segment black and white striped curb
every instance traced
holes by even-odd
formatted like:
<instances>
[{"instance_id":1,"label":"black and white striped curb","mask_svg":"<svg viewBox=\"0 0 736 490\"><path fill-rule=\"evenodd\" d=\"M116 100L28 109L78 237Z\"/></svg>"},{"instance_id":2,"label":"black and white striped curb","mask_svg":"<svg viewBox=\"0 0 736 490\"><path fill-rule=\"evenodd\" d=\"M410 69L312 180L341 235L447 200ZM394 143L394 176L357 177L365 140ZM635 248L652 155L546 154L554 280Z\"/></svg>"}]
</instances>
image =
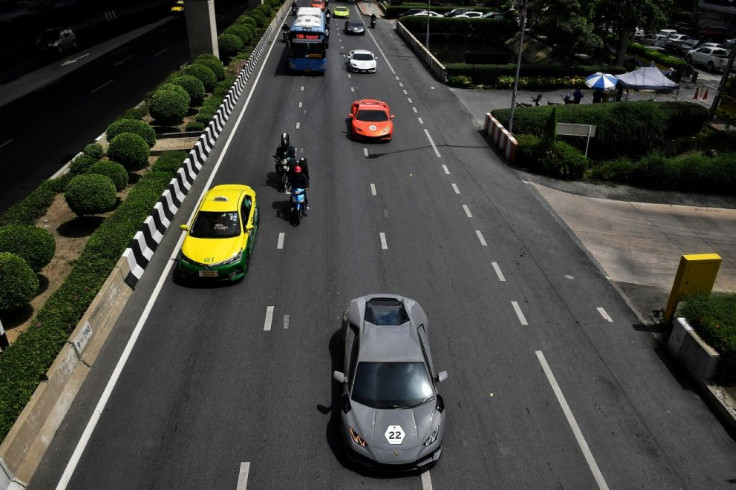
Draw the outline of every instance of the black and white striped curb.
<instances>
[{"instance_id":1,"label":"black and white striped curb","mask_svg":"<svg viewBox=\"0 0 736 490\"><path fill-rule=\"evenodd\" d=\"M134 236L129 246L123 254L130 268L130 272L124 280L131 288L135 287L178 210L213 148L218 137L225 127L226 123L257 64L272 34L284 8L282 8L275 20L271 23L251 54L216 113L184 161L155 206L151 214L144 220L143 227Z\"/></svg>"}]
</instances>

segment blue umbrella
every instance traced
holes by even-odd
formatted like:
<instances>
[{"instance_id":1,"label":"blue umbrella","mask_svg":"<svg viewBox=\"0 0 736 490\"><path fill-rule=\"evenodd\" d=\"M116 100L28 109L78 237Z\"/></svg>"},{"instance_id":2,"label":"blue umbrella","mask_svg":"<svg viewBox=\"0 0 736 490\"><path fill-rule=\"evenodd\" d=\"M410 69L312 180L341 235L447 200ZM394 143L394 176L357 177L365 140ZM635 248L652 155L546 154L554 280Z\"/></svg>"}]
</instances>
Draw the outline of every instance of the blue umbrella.
<instances>
[{"instance_id":1,"label":"blue umbrella","mask_svg":"<svg viewBox=\"0 0 736 490\"><path fill-rule=\"evenodd\" d=\"M618 80L614 75L598 72L594 74L587 77L585 82L587 86L594 89L607 90L612 89L617 85Z\"/></svg>"}]
</instances>

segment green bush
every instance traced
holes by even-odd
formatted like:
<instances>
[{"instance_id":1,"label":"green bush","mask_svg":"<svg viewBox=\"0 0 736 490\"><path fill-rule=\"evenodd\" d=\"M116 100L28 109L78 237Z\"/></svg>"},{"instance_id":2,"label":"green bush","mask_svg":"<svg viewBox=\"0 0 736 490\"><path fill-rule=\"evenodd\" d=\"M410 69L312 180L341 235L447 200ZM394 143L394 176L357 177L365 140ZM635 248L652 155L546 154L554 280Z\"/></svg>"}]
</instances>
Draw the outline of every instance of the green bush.
<instances>
[{"instance_id":1,"label":"green bush","mask_svg":"<svg viewBox=\"0 0 736 490\"><path fill-rule=\"evenodd\" d=\"M541 140L539 136L528 134L517 134L515 138L518 144L516 151L515 161L518 166L522 168L530 168L535 167L538 157L539 149L541 145Z\"/></svg>"},{"instance_id":2,"label":"green bush","mask_svg":"<svg viewBox=\"0 0 736 490\"><path fill-rule=\"evenodd\" d=\"M143 121L131 119L118 119L107 127L106 134L107 140L111 141L118 135L122 133L133 133L142 137L150 148L154 146L156 142L156 135L155 131L150 125Z\"/></svg>"},{"instance_id":3,"label":"green bush","mask_svg":"<svg viewBox=\"0 0 736 490\"><path fill-rule=\"evenodd\" d=\"M659 190L671 190L676 189L679 181L679 168L663 155L659 153L654 153L645 157L638 161L633 165L630 177L631 184L636 186Z\"/></svg>"},{"instance_id":4,"label":"green bush","mask_svg":"<svg viewBox=\"0 0 736 490\"><path fill-rule=\"evenodd\" d=\"M149 114L147 103L143 102L139 106L132 108L127 109L118 119L123 119L140 120Z\"/></svg>"},{"instance_id":5,"label":"green bush","mask_svg":"<svg viewBox=\"0 0 736 490\"><path fill-rule=\"evenodd\" d=\"M248 44L252 38L254 31L247 26L236 24L225 30L223 34L228 34L233 35L239 38L244 46ZM224 68L222 68L223 76L224 79Z\"/></svg>"},{"instance_id":6,"label":"green bush","mask_svg":"<svg viewBox=\"0 0 736 490\"><path fill-rule=\"evenodd\" d=\"M222 97L217 97L213 96L206 99L202 105L199 112L196 117L196 121L201 123L207 125L214 116L222 102Z\"/></svg>"},{"instance_id":7,"label":"green bush","mask_svg":"<svg viewBox=\"0 0 736 490\"><path fill-rule=\"evenodd\" d=\"M206 128L205 124L198 121L194 121L188 123L185 128L185 131L189 132L202 131Z\"/></svg>"},{"instance_id":8,"label":"green bush","mask_svg":"<svg viewBox=\"0 0 736 490\"><path fill-rule=\"evenodd\" d=\"M204 99L205 95L205 91L204 86L200 80L190 75L183 75L173 79L171 83L181 87L185 90L190 98L189 106L193 107L200 106Z\"/></svg>"},{"instance_id":9,"label":"green bush","mask_svg":"<svg viewBox=\"0 0 736 490\"><path fill-rule=\"evenodd\" d=\"M253 8L253 12L259 12L263 14L263 15L266 19L270 19L270 18L272 14L271 7L265 3L263 3L259 5L254 9Z\"/></svg>"},{"instance_id":10,"label":"green bush","mask_svg":"<svg viewBox=\"0 0 736 490\"><path fill-rule=\"evenodd\" d=\"M257 22L253 18L246 16L241 16L236 22L236 24L247 25L251 26L254 30L258 27Z\"/></svg>"},{"instance_id":11,"label":"green bush","mask_svg":"<svg viewBox=\"0 0 736 490\"><path fill-rule=\"evenodd\" d=\"M214 87L217 82L217 78L211 69L201 64L190 64L181 70L181 74L194 76L202 82L207 92L210 92Z\"/></svg>"},{"instance_id":12,"label":"green bush","mask_svg":"<svg viewBox=\"0 0 736 490\"><path fill-rule=\"evenodd\" d=\"M189 105L189 95L186 89L180 85L173 83L173 80L179 78L175 72L166 82L161 84L154 90L152 95L160 91L172 91L180 95L187 97L187 105ZM150 104L150 98L149 100L149 106Z\"/></svg>"},{"instance_id":13,"label":"green bush","mask_svg":"<svg viewBox=\"0 0 736 490\"><path fill-rule=\"evenodd\" d=\"M89 167L99 160L99 159L83 154L77 156L70 162L69 169L70 173L74 175L78 175L86 172Z\"/></svg>"},{"instance_id":14,"label":"green bush","mask_svg":"<svg viewBox=\"0 0 736 490\"><path fill-rule=\"evenodd\" d=\"M128 171L132 171L143 168L147 166L150 152L149 148L145 141L141 136L131 133L121 133L113 138L109 145L107 154L110 159L123 165Z\"/></svg>"},{"instance_id":15,"label":"green bush","mask_svg":"<svg viewBox=\"0 0 736 490\"><path fill-rule=\"evenodd\" d=\"M161 154L152 167L153 172L166 172L172 174L176 172L181 166L184 160L187 156L187 152L183 151L169 151Z\"/></svg>"},{"instance_id":16,"label":"green bush","mask_svg":"<svg viewBox=\"0 0 736 490\"><path fill-rule=\"evenodd\" d=\"M52 234L46 230L33 225L15 224L0 227L0 252L7 252L15 254L23 258L33 271L37 273L47 265L48 265L54 256L56 243Z\"/></svg>"},{"instance_id":17,"label":"green bush","mask_svg":"<svg viewBox=\"0 0 736 490\"><path fill-rule=\"evenodd\" d=\"M158 124L165 125L175 125L180 123L189 110L190 98L183 88L177 85L176 87L185 92L171 90L158 90L152 96L149 103L151 115Z\"/></svg>"},{"instance_id":18,"label":"green bush","mask_svg":"<svg viewBox=\"0 0 736 490\"><path fill-rule=\"evenodd\" d=\"M44 215L59 191L56 188L57 182L71 178L72 177L68 174L58 179L47 180L43 182L35 189L23 199L12 206L0 216L0 225L15 224L34 224L38 219Z\"/></svg>"},{"instance_id":19,"label":"green bush","mask_svg":"<svg viewBox=\"0 0 736 490\"><path fill-rule=\"evenodd\" d=\"M221 34L218 38L218 46L219 50L224 56L228 57L232 57L236 55L244 46L242 40L238 37L233 34Z\"/></svg>"},{"instance_id":20,"label":"green bush","mask_svg":"<svg viewBox=\"0 0 736 490\"><path fill-rule=\"evenodd\" d=\"M116 162L107 160L101 160L92 165L87 171L88 174L95 174L104 175L110 178L114 184L117 191L120 191L126 188L129 182L129 176L124 166Z\"/></svg>"},{"instance_id":21,"label":"green bush","mask_svg":"<svg viewBox=\"0 0 736 490\"><path fill-rule=\"evenodd\" d=\"M252 18L256 23L256 27L261 28L261 27L265 27L267 23L267 20L263 13L258 11L254 11L246 13L246 16L248 16Z\"/></svg>"},{"instance_id":22,"label":"green bush","mask_svg":"<svg viewBox=\"0 0 736 490\"><path fill-rule=\"evenodd\" d=\"M625 67L602 64L594 65L546 64L547 65L525 63L520 66L520 73L519 86L531 89L542 89L571 88L579 86L584 82L586 76L599 71L614 74L626 73ZM473 84L490 86L499 89L509 89L513 87L516 69L516 63L496 64L482 64L446 63L448 77L464 75L472 79Z\"/></svg>"},{"instance_id":23,"label":"green bush","mask_svg":"<svg viewBox=\"0 0 736 490\"><path fill-rule=\"evenodd\" d=\"M69 183L64 194L65 200L72 211L79 216L93 215L106 212L112 210L115 206L117 202L117 196L114 184L110 178L106 176L97 174L85 174L74 177Z\"/></svg>"},{"instance_id":24,"label":"green bush","mask_svg":"<svg viewBox=\"0 0 736 490\"><path fill-rule=\"evenodd\" d=\"M633 166L631 161L624 157L610 161L602 162L595 164L591 170L590 175L593 180L608 182L613 182L623 184L629 184Z\"/></svg>"},{"instance_id":25,"label":"green bush","mask_svg":"<svg viewBox=\"0 0 736 490\"><path fill-rule=\"evenodd\" d=\"M212 70L215 76L218 81L225 79L225 70L222 62L218 58L213 55L200 55L195 59L194 63L202 64L206 66ZM248 41L244 41L245 45ZM240 28L248 30L243 27Z\"/></svg>"},{"instance_id":26,"label":"green bush","mask_svg":"<svg viewBox=\"0 0 736 490\"><path fill-rule=\"evenodd\" d=\"M0 252L0 311L11 311L26 305L30 302L39 290L39 281L36 275L23 258L15 254L8 252Z\"/></svg>"},{"instance_id":27,"label":"green bush","mask_svg":"<svg viewBox=\"0 0 736 490\"><path fill-rule=\"evenodd\" d=\"M104 155L104 150L102 146L98 143L92 143L85 146L83 153L87 156L93 157L97 160L101 159Z\"/></svg>"},{"instance_id":28,"label":"green bush","mask_svg":"<svg viewBox=\"0 0 736 490\"><path fill-rule=\"evenodd\" d=\"M541 173L547 176L564 180L578 180L583 176L588 165L587 158L575 148L569 144L563 141L554 141L551 146L543 145L543 151L540 151L537 170Z\"/></svg>"}]
</instances>

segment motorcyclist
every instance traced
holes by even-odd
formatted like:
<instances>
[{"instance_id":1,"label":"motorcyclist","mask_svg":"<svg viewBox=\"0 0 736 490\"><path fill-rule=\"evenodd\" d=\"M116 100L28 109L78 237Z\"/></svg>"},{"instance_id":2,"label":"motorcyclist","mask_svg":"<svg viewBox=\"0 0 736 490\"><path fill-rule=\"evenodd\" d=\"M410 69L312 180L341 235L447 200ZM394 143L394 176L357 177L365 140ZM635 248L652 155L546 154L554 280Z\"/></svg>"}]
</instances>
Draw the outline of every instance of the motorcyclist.
<instances>
[{"instance_id":1,"label":"motorcyclist","mask_svg":"<svg viewBox=\"0 0 736 490\"><path fill-rule=\"evenodd\" d=\"M304 208L303 215L306 216L309 208L308 203L308 198L307 191L309 187L309 180L308 176L302 171L302 167L297 164L289 175L289 184L292 190L297 189L304 189Z\"/></svg>"},{"instance_id":2,"label":"motorcyclist","mask_svg":"<svg viewBox=\"0 0 736 490\"><path fill-rule=\"evenodd\" d=\"M295 163L295 154L296 156L295 148L290 143L289 133L282 133L280 145L278 146L274 155L276 172L279 179L283 178L284 171L282 168L282 161L286 158L288 161L289 171L286 173L289 174Z\"/></svg>"},{"instance_id":3,"label":"motorcyclist","mask_svg":"<svg viewBox=\"0 0 736 490\"><path fill-rule=\"evenodd\" d=\"M376 21L377 21L377 17L375 13L372 13L370 17L370 23L371 27L375 27Z\"/></svg>"},{"instance_id":4,"label":"motorcyclist","mask_svg":"<svg viewBox=\"0 0 736 490\"><path fill-rule=\"evenodd\" d=\"M291 5L291 9L292 15L296 15L297 11L297 1L295 0L293 0Z\"/></svg>"},{"instance_id":5,"label":"motorcyclist","mask_svg":"<svg viewBox=\"0 0 736 490\"><path fill-rule=\"evenodd\" d=\"M325 13L326 23L328 24L330 23L331 15L329 8Z\"/></svg>"}]
</instances>

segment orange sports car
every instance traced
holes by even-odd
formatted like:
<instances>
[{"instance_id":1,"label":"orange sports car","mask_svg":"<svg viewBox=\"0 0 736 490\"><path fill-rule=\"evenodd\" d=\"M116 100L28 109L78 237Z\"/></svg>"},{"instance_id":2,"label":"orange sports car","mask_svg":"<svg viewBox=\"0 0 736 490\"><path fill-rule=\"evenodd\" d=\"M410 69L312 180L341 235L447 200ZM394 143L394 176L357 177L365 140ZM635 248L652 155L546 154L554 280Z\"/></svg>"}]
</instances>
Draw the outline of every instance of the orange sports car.
<instances>
[{"instance_id":1,"label":"orange sports car","mask_svg":"<svg viewBox=\"0 0 736 490\"><path fill-rule=\"evenodd\" d=\"M363 99L353 102L349 116L350 120L350 128L351 134L354 139L368 139L386 141L391 141L393 134L393 122L392 120L395 116L390 113L389 107L385 102L374 99Z\"/></svg>"},{"instance_id":2,"label":"orange sports car","mask_svg":"<svg viewBox=\"0 0 736 490\"><path fill-rule=\"evenodd\" d=\"M326 6L324 0L311 0L310 5L311 7L315 8L319 8L324 11Z\"/></svg>"}]
</instances>

